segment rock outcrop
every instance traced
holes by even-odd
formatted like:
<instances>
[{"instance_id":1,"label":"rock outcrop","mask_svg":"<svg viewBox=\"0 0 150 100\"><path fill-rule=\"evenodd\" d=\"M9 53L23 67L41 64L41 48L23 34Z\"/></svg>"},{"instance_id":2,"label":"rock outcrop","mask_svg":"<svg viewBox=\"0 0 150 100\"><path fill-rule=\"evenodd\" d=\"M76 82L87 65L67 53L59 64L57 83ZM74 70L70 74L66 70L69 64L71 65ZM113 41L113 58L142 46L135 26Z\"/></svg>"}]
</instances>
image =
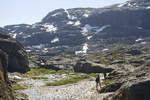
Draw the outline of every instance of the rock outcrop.
<instances>
[{"instance_id":1,"label":"rock outcrop","mask_svg":"<svg viewBox=\"0 0 150 100\"><path fill-rule=\"evenodd\" d=\"M113 83L108 85L107 85L103 87L102 88L100 91L100 93L113 92L114 92L120 88L122 84L123 83Z\"/></svg>"},{"instance_id":2,"label":"rock outcrop","mask_svg":"<svg viewBox=\"0 0 150 100\"><path fill-rule=\"evenodd\" d=\"M27 54L23 46L18 42L14 39L13 39L9 36L5 34L1 33L0 34L0 49L7 53L8 55L8 71L13 72L21 72L23 73L29 70L28 63L28 59Z\"/></svg>"},{"instance_id":3,"label":"rock outcrop","mask_svg":"<svg viewBox=\"0 0 150 100\"><path fill-rule=\"evenodd\" d=\"M44 56L32 55L28 58L31 60L29 60L30 62L29 67L32 68L44 68L56 70L73 70L73 66L77 63L75 62L80 58L71 55L67 55L51 56Z\"/></svg>"},{"instance_id":4,"label":"rock outcrop","mask_svg":"<svg viewBox=\"0 0 150 100\"><path fill-rule=\"evenodd\" d=\"M90 61L85 61L87 60L83 61L85 60L81 61L83 60L79 61L78 61L74 67L74 71L76 72L91 73L109 73L114 70L113 69L111 66L107 66L102 64L98 64Z\"/></svg>"},{"instance_id":5,"label":"rock outcrop","mask_svg":"<svg viewBox=\"0 0 150 100\"><path fill-rule=\"evenodd\" d=\"M1 49L0 52L0 100L15 100L15 96L13 95L13 91L12 91L10 83L8 79L7 73L8 61L8 57L6 53L4 53Z\"/></svg>"},{"instance_id":6,"label":"rock outcrop","mask_svg":"<svg viewBox=\"0 0 150 100\"><path fill-rule=\"evenodd\" d=\"M150 80L144 80L146 81L132 82L131 82L124 84L113 98L112 100L150 100L150 94L149 96L150 90Z\"/></svg>"}]
</instances>

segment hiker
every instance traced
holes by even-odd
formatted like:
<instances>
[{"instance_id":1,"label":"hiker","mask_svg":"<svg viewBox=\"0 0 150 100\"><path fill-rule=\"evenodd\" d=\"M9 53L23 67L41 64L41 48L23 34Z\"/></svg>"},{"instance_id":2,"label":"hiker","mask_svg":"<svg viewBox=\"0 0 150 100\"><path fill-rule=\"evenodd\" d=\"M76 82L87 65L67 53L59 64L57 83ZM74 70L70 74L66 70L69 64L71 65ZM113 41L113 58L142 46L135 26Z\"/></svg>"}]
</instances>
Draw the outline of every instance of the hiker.
<instances>
[{"instance_id":1,"label":"hiker","mask_svg":"<svg viewBox=\"0 0 150 100\"><path fill-rule=\"evenodd\" d=\"M98 92L98 84L101 89L101 85L100 74L96 77L96 81L95 79L96 83L96 89Z\"/></svg>"},{"instance_id":2,"label":"hiker","mask_svg":"<svg viewBox=\"0 0 150 100\"><path fill-rule=\"evenodd\" d=\"M107 72L106 74L104 71L103 76L104 74L104 80L106 81Z\"/></svg>"}]
</instances>

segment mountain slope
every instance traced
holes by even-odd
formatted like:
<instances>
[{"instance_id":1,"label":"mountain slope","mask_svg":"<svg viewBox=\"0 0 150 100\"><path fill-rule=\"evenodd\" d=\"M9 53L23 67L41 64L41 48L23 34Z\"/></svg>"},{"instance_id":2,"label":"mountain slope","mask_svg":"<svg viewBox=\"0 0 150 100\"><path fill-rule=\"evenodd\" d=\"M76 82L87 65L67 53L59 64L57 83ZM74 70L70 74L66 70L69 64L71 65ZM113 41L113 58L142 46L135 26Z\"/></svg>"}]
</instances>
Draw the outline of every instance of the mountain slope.
<instances>
[{"instance_id":1,"label":"mountain slope","mask_svg":"<svg viewBox=\"0 0 150 100\"><path fill-rule=\"evenodd\" d=\"M143 43L149 42L150 32L150 24L148 20L150 17L150 1L148 0L133 0L120 4L118 4L102 8L84 8L62 9L58 9L51 12L47 14L47 16L43 18L41 22L36 23L32 25L21 24L17 25L9 25L4 27L5 30L7 30L8 34L20 41L23 45L32 47L38 49L45 48L49 48L53 50L58 50L58 52L64 52L80 54L81 53L86 53L95 50L101 50L107 47L117 43L118 44L133 44L138 42Z\"/></svg>"}]
</instances>

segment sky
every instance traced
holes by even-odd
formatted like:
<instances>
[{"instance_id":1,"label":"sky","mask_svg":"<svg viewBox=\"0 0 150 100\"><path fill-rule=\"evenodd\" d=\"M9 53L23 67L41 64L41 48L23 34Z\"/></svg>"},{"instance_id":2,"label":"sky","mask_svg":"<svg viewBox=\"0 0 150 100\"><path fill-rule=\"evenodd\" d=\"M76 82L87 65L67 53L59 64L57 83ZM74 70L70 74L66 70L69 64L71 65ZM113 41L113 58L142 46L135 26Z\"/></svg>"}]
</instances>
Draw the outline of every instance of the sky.
<instances>
[{"instance_id":1,"label":"sky","mask_svg":"<svg viewBox=\"0 0 150 100\"><path fill-rule=\"evenodd\" d=\"M41 21L41 19L47 15L50 11L61 8L67 9L68 8L86 7L100 8L101 7L108 6L113 4L120 3L127 1L128 0L0 0L0 13L1 11L0 18L0 27L2 27L6 25L19 24L23 24L21 23L28 24L32 24Z\"/></svg>"}]
</instances>

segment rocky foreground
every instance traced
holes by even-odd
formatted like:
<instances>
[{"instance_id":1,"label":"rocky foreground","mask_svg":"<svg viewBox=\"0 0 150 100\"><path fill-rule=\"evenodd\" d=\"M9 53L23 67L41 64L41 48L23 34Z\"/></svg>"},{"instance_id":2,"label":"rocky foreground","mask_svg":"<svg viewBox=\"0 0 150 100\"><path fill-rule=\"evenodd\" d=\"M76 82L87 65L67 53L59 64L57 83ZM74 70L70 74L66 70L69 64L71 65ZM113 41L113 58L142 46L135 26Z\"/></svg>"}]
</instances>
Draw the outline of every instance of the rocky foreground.
<instances>
[{"instance_id":1,"label":"rocky foreground","mask_svg":"<svg viewBox=\"0 0 150 100\"><path fill-rule=\"evenodd\" d=\"M30 100L81 100L79 99L86 100L149 100L150 86L150 67L149 69L150 63L150 49L149 45L136 44L136 45L118 48L114 48L110 51L106 51L99 53L87 56L83 58L76 57L69 66L73 66L68 68L67 61L70 63L71 56L66 56L46 57L35 58L35 56L30 58L34 58L31 63L39 65L37 71L42 68L46 68L46 70L51 70L52 67L55 72L48 74L42 74L38 72L30 75L28 71L26 74L18 74L18 78L22 80L16 83L22 85L27 85L26 89L16 91L26 94ZM48 82L55 82L59 81L60 82L69 78L78 76L79 74L83 79L78 81L74 83L67 84L54 86L49 86L45 84ZM107 78L105 82L102 82L103 86L97 93L95 86L95 77L96 73L100 73L103 78L103 73L107 73ZM12 73L8 76L13 79L16 74L12 75ZM34 60L38 61L37 59L42 62L35 62ZM58 61L60 64L53 63ZM63 61L66 61L65 65ZM67 58L68 60L63 60ZM75 62L77 63L72 63ZM90 73L95 73L93 74Z\"/></svg>"},{"instance_id":2,"label":"rocky foreground","mask_svg":"<svg viewBox=\"0 0 150 100\"><path fill-rule=\"evenodd\" d=\"M81 100L79 99L86 100L95 100L99 99L96 97L104 98L107 93L106 93L103 95L99 96L97 91L96 90L95 85L96 87L95 79L96 78L92 77L82 80L79 82L71 84L56 86L46 86L45 84L48 82L52 82L62 80L68 79L67 78L72 75L64 74L51 74L39 75L35 77L47 77L47 79L33 79L30 77L25 77L19 74L19 76L18 76L14 73L15 74L11 73L10 75L9 73L9 78L12 79L16 80L17 79L22 79L22 81L18 82L18 84L23 85L25 85L29 87L23 90L18 90L19 92L24 93L27 95L28 95L29 100ZM100 78L103 79L100 81L103 81L104 78ZM22 99L20 98L18 98L18 100ZM83 74L86 76L88 75ZM22 98L23 100L23 97Z\"/></svg>"},{"instance_id":3,"label":"rocky foreground","mask_svg":"<svg viewBox=\"0 0 150 100\"><path fill-rule=\"evenodd\" d=\"M1 49L0 56L0 100L15 100L15 98L18 100L50 100L48 99L55 100L80 100L78 99L87 100L150 100L150 94L149 96L150 90L150 43L148 42L145 44L137 43L133 45L124 45L116 46L108 50L97 52L93 54L86 55L81 57L81 56L68 55L64 54L56 56L46 56L41 55L29 54L29 61L30 63L28 68L28 63L27 54L24 50L23 46L20 45L17 41L6 35L0 33L0 39L1 37L0 43L4 44L0 48ZM94 77L96 73L104 73L108 74L107 78L99 92L96 91L95 86ZM7 76L7 71L13 71L15 70L20 73L9 73L9 80ZM24 74L20 74L24 72ZM27 70L32 69L29 71Z\"/></svg>"},{"instance_id":4,"label":"rocky foreground","mask_svg":"<svg viewBox=\"0 0 150 100\"><path fill-rule=\"evenodd\" d=\"M95 83L92 79L92 81L88 80L84 80L77 83L65 85L59 86L45 86L46 82L52 82L58 80L62 80L62 76L63 78L67 78L67 75L63 74L65 75L44 75L48 77L48 79L44 80L43 79L39 80L29 79L31 78L25 78L24 81L17 83L20 84L26 84L31 85L31 87L24 90L19 91L28 95L29 100L80 100L78 99L87 100L91 100L92 96L96 93L95 87Z\"/></svg>"}]
</instances>

